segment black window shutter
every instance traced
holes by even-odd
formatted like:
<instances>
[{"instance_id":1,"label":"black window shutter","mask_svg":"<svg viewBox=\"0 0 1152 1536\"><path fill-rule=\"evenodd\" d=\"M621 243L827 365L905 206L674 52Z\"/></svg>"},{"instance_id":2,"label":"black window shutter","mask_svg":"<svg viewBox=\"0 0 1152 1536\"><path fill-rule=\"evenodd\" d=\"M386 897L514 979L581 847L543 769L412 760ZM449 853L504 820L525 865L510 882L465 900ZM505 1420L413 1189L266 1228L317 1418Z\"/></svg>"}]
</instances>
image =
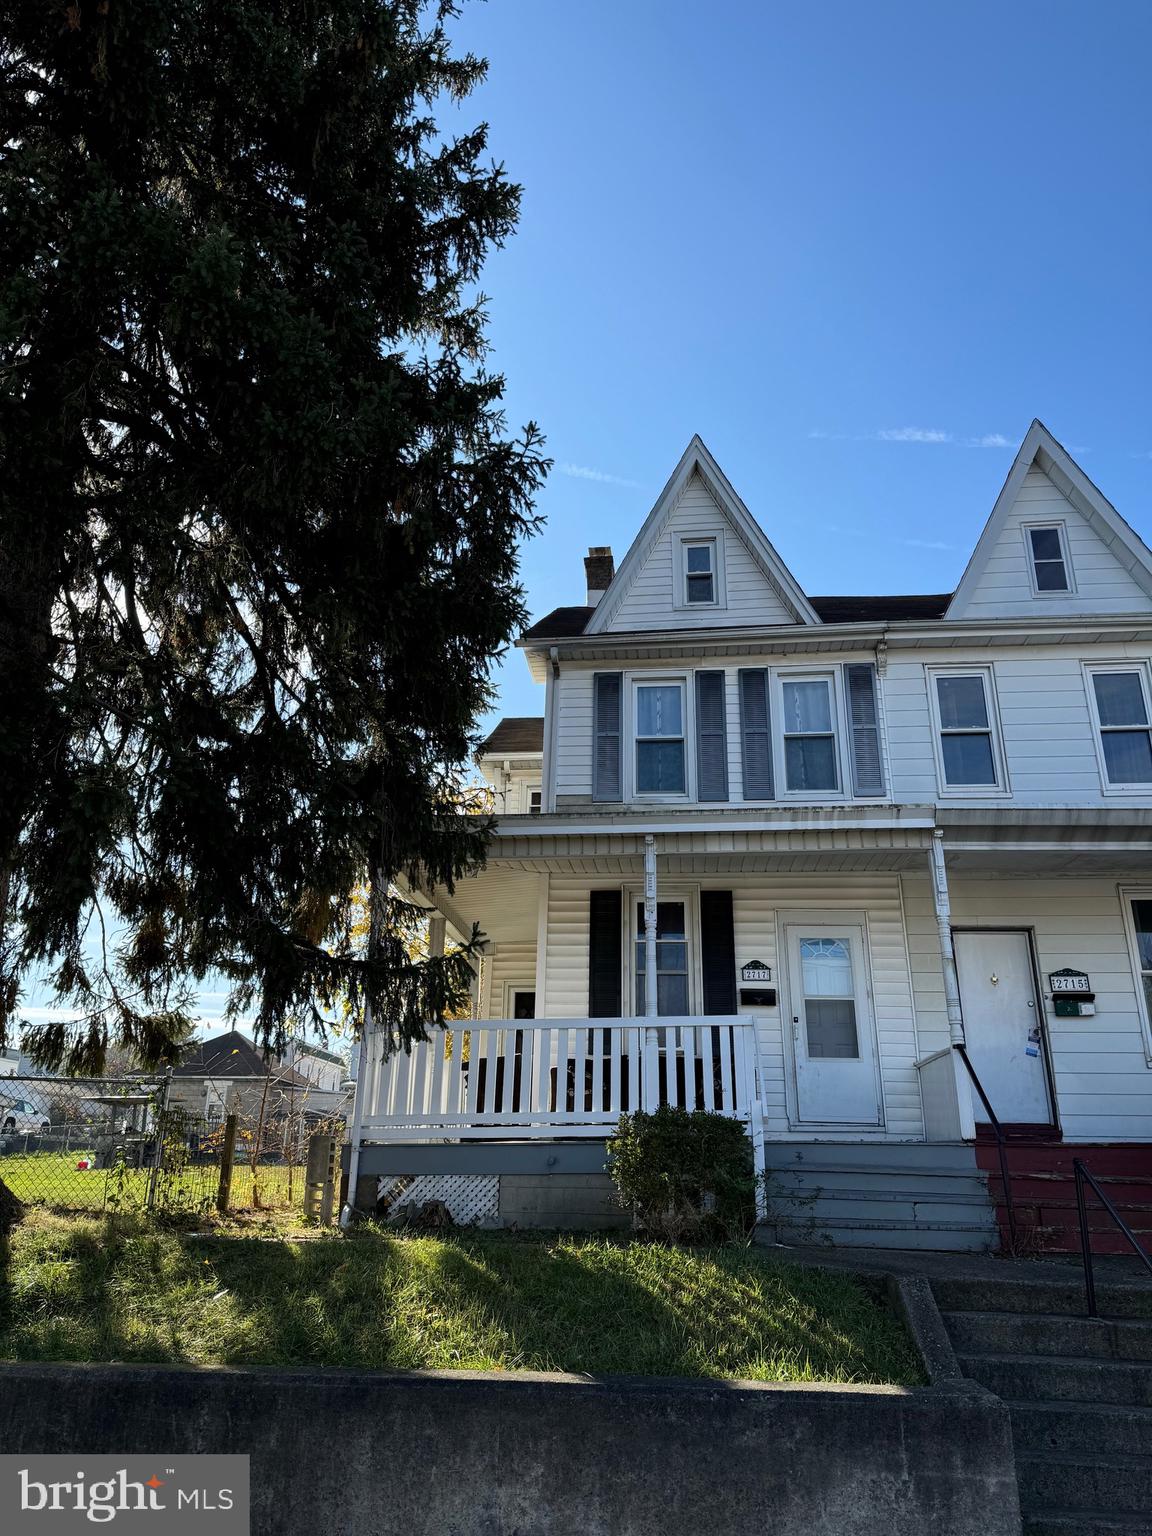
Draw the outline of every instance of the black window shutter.
<instances>
[{"instance_id":1,"label":"black window shutter","mask_svg":"<svg viewBox=\"0 0 1152 1536\"><path fill-rule=\"evenodd\" d=\"M589 911L589 1017L621 1018L622 996L622 892L618 889L595 889L590 892Z\"/></svg>"},{"instance_id":2,"label":"black window shutter","mask_svg":"<svg viewBox=\"0 0 1152 1536\"><path fill-rule=\"evenodd\" d=\"M594 688L593 721L594 736L593 753L593 801L619 802L622 798L621 762L622 708L622 673L596 673L593 678Z\"/></svg>"},{"instance_id":3,"label":"black window shutter","mask_svg":"<svg viewBox=\"0 0 1152 1536\"><path fill-rule=\"evenodd\" d=\"M871 663L845 665L845 674L851 737L854 793L858 796L882 795L885 791L878 722L876 667Z\"/></svg>"},{"instance_id":4,"label":"black window shutter","mask_svg":"<svg viewBox=\"0 0 1152 1536\"><path fill-rule=\"evenodd\" d=\"M772 748L768 689L769 677L767 669L741 669L739 675L744 799L772 799L774 795L772 767Z\"/></svg>"},{"instance_id":5,"label":"black window shutter","mask_svg":"<svg viewBox=\"0 0 1152 1536\"><path fill-rule=\"evenodd\" d=\"M696 709L697 795L699 801L728 801L727 739L725 699L725 674L721 671L697 671L695 675Z\"/></svg>"},{"instance_id":6,"label":"black window shutter","mask_svg":"<svg viewBox=\"0 0 1152 1536\"><path fill-rule=\"evenodd\" d=\"M733 1016L737 1010L733 909L732 891L722 890L701 890L700 895L701 929L701 962L703 989L703 1014Z\"/></svg>"}]
</instances>

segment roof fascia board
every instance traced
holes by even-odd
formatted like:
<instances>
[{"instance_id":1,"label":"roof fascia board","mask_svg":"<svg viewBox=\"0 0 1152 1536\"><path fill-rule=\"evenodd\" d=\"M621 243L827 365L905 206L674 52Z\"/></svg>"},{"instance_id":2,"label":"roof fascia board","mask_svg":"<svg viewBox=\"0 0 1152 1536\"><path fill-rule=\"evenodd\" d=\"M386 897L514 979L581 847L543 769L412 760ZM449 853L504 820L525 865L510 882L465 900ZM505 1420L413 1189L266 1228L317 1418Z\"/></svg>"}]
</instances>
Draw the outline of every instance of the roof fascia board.
<instances>
[{"instance_id":1,"label":"roof fascia board","mask_svg":"<svg viewBox=\"0 0 1152 1536\"><path fill-rule=\"evenodd\" d=\"M789 626L690 631L622 631L574 637L550 643L562 661L593 660L619 651L652 650L667 655L671 649L688 656L741 647L751 654L757 650L804 649L817 645L825 650L846 649L885 642L892 646L954 646L961 640L987 644L1018 642L1063 644L1081 641L1085 635L1100 632L1122 636L1135 631L1152 636L1152 617L1146 613L1094 615L1067 615L1055 623L1039 624L1030 616L978 621L909 620L821 626L818 635Z\"/></svg>"},{"instance_id":2,"label":"roof fascia board","mask_svg":"<svg viewBox=\"0 0 1152 1536\"><path fill-rule=\"evenodd\" d=\"M817 627L822 623L799 586L697 433L689 444L596 607L584 632L586 636L604 632L654 545L665 522L695 471L699 471L716 501L748 549L766 579L800 623Z\"/></svg>"}]
</instances>

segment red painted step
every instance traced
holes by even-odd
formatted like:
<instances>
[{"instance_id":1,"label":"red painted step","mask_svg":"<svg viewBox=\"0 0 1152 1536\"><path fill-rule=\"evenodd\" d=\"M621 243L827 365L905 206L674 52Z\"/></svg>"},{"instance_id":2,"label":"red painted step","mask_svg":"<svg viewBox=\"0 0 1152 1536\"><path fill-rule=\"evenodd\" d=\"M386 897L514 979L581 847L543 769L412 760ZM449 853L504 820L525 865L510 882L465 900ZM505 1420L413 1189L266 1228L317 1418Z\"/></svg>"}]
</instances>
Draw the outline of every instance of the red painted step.
<instances>
[{"instance_id":1,"label":"red painted step","mask_svg":"<svg viewBox=\"0 0 1152 1536\"><path fill-rule=\"evenodd\" d=\"M1081 1158L1146 1250L1152 1255L1152 1144L1073 1144L1039 1139L1032 1141L1014 1139L1005 1146L1018 1232L1040 1251L1079 1252L1080 1246L1073 1159ZM1088 1222L1093 1252L1103 1254L1131 1253L1129 1245L1090 1189L1088 1193ZM1001 1187L1000 1155L995 1141L981 1137L976 1143L977 1165L988 1174L989 1191L996 1205L1003 1246L1008 1247L1009 1228Z\"/></svg>"}]
</instances>

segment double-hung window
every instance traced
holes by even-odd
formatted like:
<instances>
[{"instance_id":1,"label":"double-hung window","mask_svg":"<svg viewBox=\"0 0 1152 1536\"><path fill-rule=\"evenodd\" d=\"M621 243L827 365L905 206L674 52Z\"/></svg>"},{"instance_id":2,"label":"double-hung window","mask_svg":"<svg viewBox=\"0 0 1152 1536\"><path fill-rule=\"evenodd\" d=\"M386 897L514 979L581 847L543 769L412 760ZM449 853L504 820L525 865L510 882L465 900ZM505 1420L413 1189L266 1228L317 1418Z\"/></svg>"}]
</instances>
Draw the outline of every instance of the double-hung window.
<instances>
[{"instance_id":1,"label":"double-hung window","mask_svg":"<svg viewBox=\"0 0 1152 1536\"><path fill-rule=\"evenodd\" d=\"M682 795L687 793L686 734L686 692L684 680L636 682L634 686L635 729L635 790L638 795Z\"/></svg>"},{"instance_id":2,"label":"double-hung window","mask_svg":"<svg viewBox=\"0 0 1152 1536\"><path fill-rule=\"evenodd\" d=\"M697 543L689 542L684 545L685 584L685 599L688 604L715 604L716 598L715 543L710 540Z\"/></svg>"},{"instance_id":3,"label":"double-hung window","mask_svg":"<svg viewBox=\"0 0 1152 1536\"><path fill-rule=\"evenodd\" d=\"M1063 526L1058 524L1044 526L1026 525L1024 531L1034 590L1039 595L1051 593L1066 593L1072 590L1070 565Z\"/></svg>"},{"instance_id":4,"label":"double-hung window","mask_svg":"<svg viewBox=\"0 0 1152 1536\"><path fill-rule=\"evenodd\" d=\"M1152 786L1152 743L1147 676L1144 667L1092 667L1089 672L1091 694L1099 740L1102 765L1107 787Z\"/></svg>"},{"instance_id":5,"label":"double-hung window","mask_svg":"<svg viewBox=\"0 0 1152 1536\"><path fill-rule=\"evenodd\" d=\"M944 790L996 791L1004 786L997 738L990 669L968 671L941 671L929 676L939 743L939 756Z\"/></svg>"},{"instance_id":6,"label":"double-hung window","mask_svg":"<svg viewBox=\"0 0 1152 1536\"><path fill-rule=\"evenodd\" d=\"M686 904L683 900L657 902L656 948L657 1014L665 1016L685 1017L689 1015L688 934L686 924ZM634 954L635 1000L636 1016L643 1017L646 1012L646 933L643 902L636 903L636 921Z\"/></svg>"},{"instance_id":7,"label":"double-hung window","mask_svg":"<svg viewBox=\"0 0 1152 1536\"><path fill-rule=\"evenodd\" d=\"M835 726L836 708L832 679L828 677L781 679L782 733L786 789L790 792L835 792L839 787L837 739Z\"/></svg>"}]
</instances>

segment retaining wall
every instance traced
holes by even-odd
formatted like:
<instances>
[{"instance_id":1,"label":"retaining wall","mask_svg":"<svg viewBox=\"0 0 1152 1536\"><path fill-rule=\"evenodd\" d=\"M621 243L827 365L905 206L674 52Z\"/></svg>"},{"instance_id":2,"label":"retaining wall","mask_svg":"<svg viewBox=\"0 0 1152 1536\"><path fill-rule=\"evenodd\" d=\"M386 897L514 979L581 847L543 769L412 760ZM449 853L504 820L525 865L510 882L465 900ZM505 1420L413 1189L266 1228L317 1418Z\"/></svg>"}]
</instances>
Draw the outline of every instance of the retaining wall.
<instances>
[{"instance_id":1,"label":"retaining wall","mask_svg":"<svg viewBox=\"0 0 1152 1536\"><path fill-rule=\"evenodd\" d=\"M567 1376L55 1365L0 1365L0 1444L6 1452L247 1452L251 1456L253 1536L620 1536L877 1536L1017 1536L1021 1529L1008 1414L997 1398L967 1382L922 1389L807 1387L624 1378L589 1380Z\"/></svg>"}]
</instances>

